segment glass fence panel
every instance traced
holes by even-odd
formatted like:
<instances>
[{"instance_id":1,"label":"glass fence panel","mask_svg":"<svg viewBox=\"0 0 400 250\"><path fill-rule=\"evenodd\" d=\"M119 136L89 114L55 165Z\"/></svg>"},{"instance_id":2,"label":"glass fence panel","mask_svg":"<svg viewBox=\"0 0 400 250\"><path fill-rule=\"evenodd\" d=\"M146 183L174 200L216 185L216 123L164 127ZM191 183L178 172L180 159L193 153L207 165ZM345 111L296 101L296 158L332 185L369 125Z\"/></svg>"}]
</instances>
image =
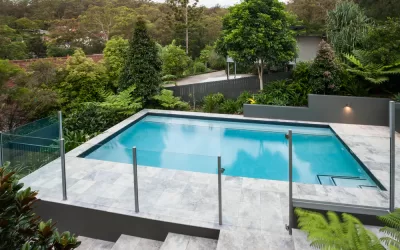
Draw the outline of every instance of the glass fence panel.
<instances>
[{"instance_id":1,"label":"glass fence panel","mask_svg":"<svg viewBox=\"0 0 400 250\"><path fill-rule=\"evenodd\" d=\"M138 199L138 208L142 216L167 220L173 222L189 222L193 216L204 223L218 223L218 177L217 173L218 161L216 156L199 155L165 151L142 150L137 147L136 152L137 161ZM67 192L69 202L93 208L127 214L135 214L136 201L134 179L133 152L132 148L114 144L97 144L85 143L66 155L66 168ZM54 166L54 171L58 171L59 166ZM73 153L80 151L79 155ZM57 185L62 185L60 180Z\"/></svg>"},{"instance_id":2,"label":"glass fence panel","mask_svg":"<svg viewBox=\"0 0 400 250\"><path fill-rule=\"evenodd\" d=\"M9 162L12 169L16 171L21 178L33 172L60 157L60 151L59 142L56 140L44 138L21 135L4 133L1 133L1 158L3 163Z\"/></svg>"},{"instance_id":3,"label":"glass fence panel","mask_svg":"<svg viewBox=\"0 0 400 250\"><path fill-rule=\"evenodd\" d=\"M59 121L57 115L52 115L26 124L22 126L12 129L6 132L6 133L11 134L25 136L37 137L49 139L58 139L59 137Z\"/></svg>"}]
</instances>

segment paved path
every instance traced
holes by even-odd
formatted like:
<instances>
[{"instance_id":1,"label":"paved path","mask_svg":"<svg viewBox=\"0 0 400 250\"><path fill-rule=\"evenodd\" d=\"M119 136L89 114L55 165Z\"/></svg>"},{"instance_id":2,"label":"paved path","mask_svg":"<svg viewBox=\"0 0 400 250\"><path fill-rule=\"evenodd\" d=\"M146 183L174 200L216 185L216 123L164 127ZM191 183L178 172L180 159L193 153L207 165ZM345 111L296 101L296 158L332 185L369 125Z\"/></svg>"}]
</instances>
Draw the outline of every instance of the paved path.
<instances>
[{"instance_id":1,"label":"paved path","mask_svg":"<svg viewBox=\"0 0 400 250\"><path fill-rule=\"evenodd\" d=\"M203 82L217 81L222 80L226 80L226 74L224 70L220 70L222 71L219 71L208 73L192 76L191 76L178 80L177 83L178 86L185 85L193 84ZM253 75L247 74L237 74L237 78L252 76ZM167 87L171 86L175 86L172 84L168 84ZM232 78L235 76L233 74L229 76Z\"/></svg>"}]
</instances>

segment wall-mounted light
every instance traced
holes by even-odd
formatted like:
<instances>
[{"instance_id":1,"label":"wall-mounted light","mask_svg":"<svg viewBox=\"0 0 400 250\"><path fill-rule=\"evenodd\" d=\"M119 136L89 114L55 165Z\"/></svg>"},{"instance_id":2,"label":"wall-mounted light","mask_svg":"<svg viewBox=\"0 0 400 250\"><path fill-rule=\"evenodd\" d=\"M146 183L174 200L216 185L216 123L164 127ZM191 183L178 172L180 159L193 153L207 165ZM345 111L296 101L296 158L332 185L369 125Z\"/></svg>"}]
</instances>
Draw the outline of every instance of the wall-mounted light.
<instances>
[{"instance_id":1,"label":"wall-mounted light","mask_svg":"<svg viewBox=\"0 0 400 250\"><path fill-rule=\"evenodd\" d=\"M352 111L352 109L349 103L347 103L344 108L344 110L347 114L348 113Z\"/></svg>"}]
</instances>

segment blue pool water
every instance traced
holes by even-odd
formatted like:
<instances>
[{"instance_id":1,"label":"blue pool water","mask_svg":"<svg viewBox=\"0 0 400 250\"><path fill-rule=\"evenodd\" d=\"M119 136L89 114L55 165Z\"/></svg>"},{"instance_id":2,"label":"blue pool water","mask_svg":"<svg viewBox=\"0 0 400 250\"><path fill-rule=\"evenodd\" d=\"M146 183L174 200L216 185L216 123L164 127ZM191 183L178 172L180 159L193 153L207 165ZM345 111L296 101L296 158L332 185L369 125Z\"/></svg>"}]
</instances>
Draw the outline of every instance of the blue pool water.
<instances>
[{"instance_id":1,"label":"blue pool water","mask_svg":"<svg viewBox=\"0 0 400 250\"><path fill-rule=\"evenodd\" d=\"M126 163L132 163L132 147L136 146L139 165L208 173L217 173L217 155L221 156L224 175L277 180L288 180L288 143L284 136L290 128L293 132L293 180L297 182L318 184L320 179L321 184L347 186L377 186L374 182L329 128L238 122L149 115L127 129L99 147L95 148L85 156L87 158ZM337 177L332 179L330 175L339 176L344 176L347 178Z\"/></svg>"}]
</instances>

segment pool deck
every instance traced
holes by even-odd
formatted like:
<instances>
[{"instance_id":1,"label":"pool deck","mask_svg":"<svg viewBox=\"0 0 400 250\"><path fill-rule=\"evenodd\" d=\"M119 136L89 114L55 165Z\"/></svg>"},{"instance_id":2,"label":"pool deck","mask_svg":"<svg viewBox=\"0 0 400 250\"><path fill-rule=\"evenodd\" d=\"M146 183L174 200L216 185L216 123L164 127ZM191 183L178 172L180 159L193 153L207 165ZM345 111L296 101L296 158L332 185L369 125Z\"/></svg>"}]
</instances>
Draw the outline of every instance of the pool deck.
<instances>
[{"instance_id":1,"label":"pool deck","mask_svg":"<svg viewBox=\"0 0 400 250\"><path fill-rule=\"evenodd\" d=\"M268 121L283 121L243 117L239 115L230 115L157 110L143 110L68 153L66 159L67 185L68 201L62 201L60 159L56 160L20 180L35 190L39 190L39 199L118 213L184 224L221 229L220 241L224 242L217 249L252 249L310 249L304 235L296 230L292 238L284 228L288 221L288 182L269 180L226 176L222 176L223 218L223 226L218 225L218 194L217 175L177 170L139 166L138 171L140 213L134 213L134 199L132 165L76 157L80 154L149 112L154 113L237 119ZM382 184L388 189L389 185L389 127L325 123L286 121L291 123L328 124ZM350 204L383 207L388 207L388 191L294 183L294 198ZM396 193L400 194L400 164L396 164ZM400 195L396 195L396 207L400 207ZM400 157L400 142L396 148ZM260 242L249 243L258 237ZM251 248L249 244L254 244L259 247ZM400 141L400 135L396 134L398 143ZM274 235L274 237L265 237L265 235Z\"/></svg>"}]
</instances>

